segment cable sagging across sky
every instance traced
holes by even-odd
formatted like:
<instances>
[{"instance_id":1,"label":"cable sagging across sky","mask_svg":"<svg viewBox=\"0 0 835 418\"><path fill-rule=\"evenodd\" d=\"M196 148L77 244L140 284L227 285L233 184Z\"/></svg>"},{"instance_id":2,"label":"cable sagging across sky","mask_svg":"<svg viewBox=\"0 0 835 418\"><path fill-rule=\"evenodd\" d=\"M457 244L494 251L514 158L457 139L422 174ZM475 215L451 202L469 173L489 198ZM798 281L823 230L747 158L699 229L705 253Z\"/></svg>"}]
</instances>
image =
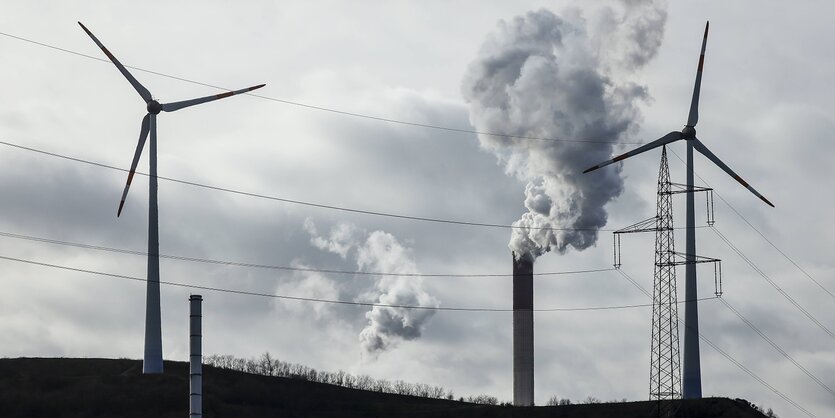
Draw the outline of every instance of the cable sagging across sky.
<instances>
[{"instance_id":1,"label":"cable sagging across sky","mask_svg":"<svg viewBox=\"0 0 835 418\"><path fill-rule=\"evenodd\" d=\"M712 230L716 233L718 237L724 241L726 245L738 255L756 272L764 279L787 300L800 311L815 325L824 331L831 338L835 340L835 334L830 330L814 316L804 307L779 286L754 263L721 233L717 228L713 227Z\"/></svg>"},{"instance_id":2,"label":"cable sagging across sky","mask_svg":"<svg viewBox=\"0 0 835 418\"><path fill-rule=\"evenodd\" d=\"M369 307L379 307L444 311L475 312L513 312L513 308L481 308L459 307L427 306L388 304L383 304L368 302L347 301L276 294L191 284L166 281L160 281L160 284L169 286L202 290L224 293L298 301ZM146 283L148 279L126 275L102 272L90 269L79 268L1 255L0 259L21 263L100 276ZM534 309L533 312L563 312L609 310L652 307L650 303L612 306L565 308L548 308ZM696 301L702 301L715 299L715 297L700 298ZM685 303L684 300L677 303Z\"/></svg>"},{"instance_id":3,"label":"cable sagging across sky","mask_svg":"<svg viewBox=\"0 0 835 418\"><path fill-rule=\"evenodd\" d=\"M582 139L567 139L530 136L523 136L494 132L481 131L470 129L443 126L370 115L309 104L250 93L248 95L258 98L288 105L346 116L394 124L430 129L469 134L490 136L511 139L566 142L595 143L644 144L637 142L628 142ZM3 32L0 34L9 38L58 51L97 61L109 63L109 61L104 59L79 52ZM126 68L184 82L230 92L231 89L182 77L175 76L160 72L132 66L125 65Z\"/></svg>"},{"instance_id":4,"label":"cable sagging across sky","mask_svg":"<svg viewBox=\"0 0 835 418\"><path fill-rule=\"evenodd\" d=\"M741 363L706 337L700 331L699 338L713 348L717 352L745 373L757 381L772 392L811 418L817 418L817 416L806 409L801 405L773 386ZM616 269L621 275L640 291L652 300L652 294L621 269ZM679 316L678 320L681 325L685 326L684 322Z\"/></svg>"},{"instance_id":5,"label":"cable sagging across sky","mask_svg":"<svg viewBox=\"0 0 835 418\"><path fill-rule=\"evenodd\" d=\"M801 273L832 298L835 299L835 294L814 278L804 269L768 238L720 194L714 189L712 193L716 196L742 220L747 225L782 256L801 272ZM697 178L708 187L710 187L708 182L701 176L697 173L694 173ZM683 159L671 149L670 151L673 153L680 162L684 163Z\"/></svg>"},{"instance_id":6,"label":"cable sagging across sky","mask_svg":"<svg viewBox=\"0 0 835 418\"><path fill-rule=\"evenodd\" d=\"M240 267L278 270L353 275L382 276L417 277L469 278L496 277L512 277L512 274L490 273L473 273L469 274L449 273L402 273L367 271L345 270L283 266L210 259L172 255L159 254L160 258L182 261ZM147 256L147 252L72 242L0 231L0 236L10 238L94 250L125 254ZM546 276L580 274L611 271L615 268L593 269L534 273L535 276Z\"/></svg>"},{"instance_id":7,"label":"cable sagging across sky","mask_svg":"<svg viewBox=\"0 0 835 418\"><path fill-rule=\"evenodd\" d=\"M190 181L161 176L157 176L158 179L200 188L267 200L332 210L400 219L406 220L466 226L495 228L512 230L522 228L537 230L576 231L585 231L591 230L595 228L562 228L518 226L507 224L477 222L416 216L344 207L285 198L224 187L211 185ZM122 172L129 172L129 170L110 165L21 145L0 140L0 145L5 145L10 147L80 163ZM136 171L135 175L148 177L147 173ZM599 229L598 231L610 232L614 229ZM706 226L698 226L702 228Z\"/></svg>"}]
</instances>

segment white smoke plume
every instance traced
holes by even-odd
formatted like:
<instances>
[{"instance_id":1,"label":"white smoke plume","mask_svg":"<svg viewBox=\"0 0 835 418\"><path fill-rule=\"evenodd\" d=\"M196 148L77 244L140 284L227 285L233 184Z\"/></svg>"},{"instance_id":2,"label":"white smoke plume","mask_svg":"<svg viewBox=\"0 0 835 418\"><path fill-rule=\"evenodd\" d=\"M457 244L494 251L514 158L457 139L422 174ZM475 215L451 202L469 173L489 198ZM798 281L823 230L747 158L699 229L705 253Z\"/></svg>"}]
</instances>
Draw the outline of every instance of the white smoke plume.
<instances>
[{"instance_id":1,"label":"white smoke plume","mask_svg":"<svg viewBox=\"0 0 835 418\"><path fill-rule=\"evenodd\" d=\"M311 236L311 243L318 248L324 250L340 255L345 260L350 249L355 243L355 235L358 231L354 225L346 223L342 223L333 228L327 238L319 236L314 222L310 218L306 218L304 222L304 228Z\"/></svg>"},{"instance_id":2,"label":"white smoke plume","mask_svg":"<svg viewBox=\"0 0 835 418\"><path fill-rule=\"evenodd\" d=\"M276 289L278 294L301 295L312 298L331 299L340 299L340 293L337 282L318 272L317 271L293 271L293 280L288 282L279 284ZM322 303L300 304L294 301L281 302L284 308L291 312L302 315L308 315L311 313L316 320L321 320L327 318L331 313L332 305ZM310 267L296 260L291 263L291 267L303 269L310 269Z\"/></svg>"},{"instance_id":3,"label":"white smoke plume","mask_svg":"<svg viewBox=\"0 0 835 418\"><path fill-rule=\"evenodd\" d=\"M462 94L469 104L470 122L479 131L500 133L513 136L593 141L618 141L636 132L640 121L639 102L649 98L646 88L629 81L629 76L648 62L656 53L662 39L666 16L664 2L645 0L623 0L611 6L600 9L587 18L577 9L568 9L560 16L544 9L529 12L512 20L499 22L497 30L487 38L475 60L471 63L462 83ZM570 246L581 251L595 244L598 230L607 223L607 214L603 206L622 193L623 181L619 165L583 175L584 169L611 157L615 144L603 142L568 142L479 135L480 146L496 154L508 173L527 183L524 204L528 211L516 222L509 246L516 253L533 259L549 251L565 252Z\"/></svg>"},{"instance_id":4,"label":"white smoke plume","mask_svg":"<svg viewBox=\"0 0 835 418\"><path fill-rule=\"evenodd\" d=\"M353 225L343 223L334 227L328 237L319 236L312 220L308 219L305 223L305 228L311 236L311 243L319 248L339 255L343 258L350 256L354 258L360 271L373 272L384 272L398 274L412 274L420 272L410 249L399 242L396 237L383 231L374 231L370 233L360 230ZM434 314L434 310L426 309L411 309L375 306L365 314L368 323L359 334L359 341L364 354L372 358L387 350L396 346L400 341L416 339L420 337L428 321ZM439 306L439 301L425 290L422 278L396 275L377 276L374 289L359 296L358 300L388 305Z\"/></svg>"}]
</instances>

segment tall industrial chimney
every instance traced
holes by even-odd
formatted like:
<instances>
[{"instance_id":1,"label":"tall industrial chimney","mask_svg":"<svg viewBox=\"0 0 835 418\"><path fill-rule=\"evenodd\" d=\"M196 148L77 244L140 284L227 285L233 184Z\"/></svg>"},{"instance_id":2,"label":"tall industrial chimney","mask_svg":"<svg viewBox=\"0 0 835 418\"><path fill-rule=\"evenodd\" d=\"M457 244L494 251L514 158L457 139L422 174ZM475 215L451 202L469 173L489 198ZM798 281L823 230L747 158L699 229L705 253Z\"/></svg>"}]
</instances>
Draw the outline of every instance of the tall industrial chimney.
<instances>
[{"instance_id":1,"label":"tall industrial chimney","mask_svg":"<svg viewBox=\"0 0 835 418\"><path fill-rule=\"evenodd\" d=\"M534 338L533 315L533 259L527 255L518 255L513 251L513 388L513 401L515 406L534 406Z\"/></svg>"},{"instance_id":2,"label":"tall industrial chimney","mask_svg":"<svg viewBox=\"0 0 835 418\"><path fill-rule=\"evenodd\" d=\"M189 299L190 303L190 405L190 418L198 418L202 417L202 314L202 295L191 295Z\"/></svg>"}]
</instances>

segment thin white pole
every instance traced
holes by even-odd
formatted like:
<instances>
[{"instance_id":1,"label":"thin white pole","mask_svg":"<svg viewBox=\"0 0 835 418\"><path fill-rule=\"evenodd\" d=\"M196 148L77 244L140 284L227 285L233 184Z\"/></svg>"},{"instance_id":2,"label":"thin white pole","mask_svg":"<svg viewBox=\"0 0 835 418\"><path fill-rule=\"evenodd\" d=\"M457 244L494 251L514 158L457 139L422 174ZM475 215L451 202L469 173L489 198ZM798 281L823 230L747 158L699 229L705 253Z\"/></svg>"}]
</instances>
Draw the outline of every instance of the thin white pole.
<instances>
[{"instance_id":1,"label":"thin white pole","mask_svg":"<svg viewBox=\"0 0 835 418\"><path fill-rule=\"evenodd\" d=\"M693 141L687 139L686 176L687 187L686 200L686 250L685 281L685 319L684 342L683 387L683 398L688 399L698 399L702 397L700 365L698 312L697 276L695 260L696 245L695 230L695 208L693 188L694 184L693 151Z\"/></svg>"},{"instance_id":2,"label":"thin white pole","mask_svg":"<svg viewBox=\"0 0 835 418\"><path fill-rule=\"evenodd\" d=\"M143 370L143 374L152 374L163 373L163 365L161 329L160 294L159 243L157 176L157 148L156 115L151 113L150 122L150 151L149 200L148 247L146 305L145 340Z\"/></svg>"}]
</instances>

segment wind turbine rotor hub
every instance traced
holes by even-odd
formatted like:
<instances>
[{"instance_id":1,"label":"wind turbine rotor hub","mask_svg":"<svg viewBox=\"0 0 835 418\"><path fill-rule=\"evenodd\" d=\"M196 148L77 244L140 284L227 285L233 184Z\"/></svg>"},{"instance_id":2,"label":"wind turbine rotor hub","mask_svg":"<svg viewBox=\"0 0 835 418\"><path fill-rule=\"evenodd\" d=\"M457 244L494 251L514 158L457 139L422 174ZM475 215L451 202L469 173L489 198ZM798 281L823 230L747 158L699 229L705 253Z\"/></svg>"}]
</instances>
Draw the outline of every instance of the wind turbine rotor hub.
<instances>
[{"instance_id":1,"label":"wind turbine rotor hub","mask_svg":"<svg viewBox=\"0 0 835 418\"><path fill-rule=\"evenodd\" d=\"M687 139L691 139L696 137L696 131L694 127L690 126L685 126L681 132L682 134L682 138Z\"/></svg>"},{"instance_id":2,"label":"wind turbine rotor hub","mask_svg":"<svg viewBox=\"0 0 835 418\"><path fill-rule=\"evenodd\" d=\"M158 114L162 111L162 106L159 102L155 100L152 100L147 103L147 111L150 113L155 115Z\"/></svg>"}]
</instances>

